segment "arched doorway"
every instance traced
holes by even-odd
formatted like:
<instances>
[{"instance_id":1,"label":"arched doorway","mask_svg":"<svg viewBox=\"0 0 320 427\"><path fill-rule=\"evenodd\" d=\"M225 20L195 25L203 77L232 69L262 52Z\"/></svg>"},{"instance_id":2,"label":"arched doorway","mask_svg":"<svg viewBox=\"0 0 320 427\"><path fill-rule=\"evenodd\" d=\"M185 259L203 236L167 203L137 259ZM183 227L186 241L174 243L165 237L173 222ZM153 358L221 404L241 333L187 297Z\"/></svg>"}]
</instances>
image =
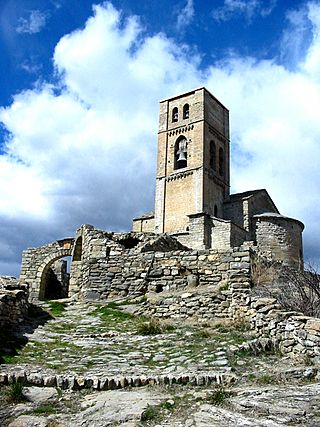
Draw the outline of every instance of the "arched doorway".
<instances>
[{"instance_id":1,"label":"arched doorway","mask_svg":"<svg viewBox=\"0 0 320 427\"><path fill-rule=\"evenodd\" d=\"M56 299L67 298L69 293L70 271L70 263L71 257L65 257L53 261L45 267L42 273L40 285L40 296L43 297L39 299Z\"/></svg>"}]
</instances>

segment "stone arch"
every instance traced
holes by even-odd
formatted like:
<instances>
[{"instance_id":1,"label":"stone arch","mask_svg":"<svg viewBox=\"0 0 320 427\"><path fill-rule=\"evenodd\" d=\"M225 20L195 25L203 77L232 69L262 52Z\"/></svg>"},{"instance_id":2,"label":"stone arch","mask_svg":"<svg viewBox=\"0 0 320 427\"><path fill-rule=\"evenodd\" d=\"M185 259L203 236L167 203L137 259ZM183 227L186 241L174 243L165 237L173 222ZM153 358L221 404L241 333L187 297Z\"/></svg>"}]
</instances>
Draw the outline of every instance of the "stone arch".
<instances>
[{"instance_id":1,"label":"stone arch","mask_svg":"<svg viewBox=\"0 0 320 427\"><path fill-rule=\"evenodd\" d=\"M187 140L185 136L181 135L176 141L175 143L174 150L174 169L179 169L187 167L188 152L187 151Z\"/></svg>"},{"instance_id":2,"label":"stone arch","mask_svg":"<svg viewBox=\"0 0 320 427\"><path fill-rule=\"evenodd\" d=\"M51 284L53 287L53 282L50 278L52 270L51 268L56 261L63 258L67 256L71 256L71 249L62 249L55 254L51 254L45 258L43 262L39 268L37 276L40 277L39 292L39 299L42 300L47 298L49 299L53 299L52 294L48 288ZM61 294L54 298L62 298L68 296L68 286L65 290L61 289Z\"/></svg>"},{"instance_id":3,"label":"stone arch","mask_svg":"<svg viewBox=\"0 0 320 427\"><path fill-rule=\"evenodd\" d=\"M74 244L74 238L69 238L61 240L36 248L30 248L24 251L22 255L22 263L21 268L20 281L29 285L30 295L30 300L43 299L46 293L46 277L55 261L72 255Z\"/></svg>"}]
</instances>

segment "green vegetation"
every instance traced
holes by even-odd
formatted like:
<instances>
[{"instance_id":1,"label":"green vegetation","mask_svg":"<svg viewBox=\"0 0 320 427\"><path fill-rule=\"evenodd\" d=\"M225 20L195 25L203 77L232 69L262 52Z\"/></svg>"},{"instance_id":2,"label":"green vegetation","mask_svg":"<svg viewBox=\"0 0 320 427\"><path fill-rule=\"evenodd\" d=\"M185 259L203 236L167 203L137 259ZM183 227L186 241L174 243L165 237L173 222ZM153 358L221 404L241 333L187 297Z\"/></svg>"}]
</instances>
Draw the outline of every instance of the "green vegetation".
<instances>
[{"instance_id":1,"label":"green vegetation","mask_svg":"<svg viewBox=\"0 0 320 427\"><path fill-rule=\"evenodd\" d=\"M55 317L57 317L61 316L66 307L66 303L64 303L54 300L46 300L46 301L49 305L50 308L49 309L50 313Z\"/></svg>"},{"instance_id":2,"label":"green vegetation","mask_svg":"<svg viewBox=\"0 0 320 427\"><path fill-rule=\"evenodd\" d=\"M119 321L124 320L133 319L136 317L135 316L129 313L119 310L118 310L114 307L117 307L119 307L114 304L116 303L111 303L105 306L99 306L95 311L95 313L99 314L101 318L105 321L110 321L115 320L115 319Z\"/></svg>"},{"instance_id":3,"label":"green vegetation","mask_svg":"<svg viewBox=\"0 0 320 427\"><path fill-rule=\"evenodd\" d=\"M43 404L35 408L31 411L29 413L37 414L46 415L57 413L57 409L55 404L53 403L50 404L48 403L44 404Z\"/></svg>"},{"instance_id":4,"label":"green vegetation","mask_svg":"<svg viewBox=\"0 0 320 427\"><path fill-rule=\"evenodd\" d=\"M140 335L154 335L163 333L163 328L158 321L154 320L150 320L150 321L139 323L137 329L137 333Z\"/></svg>"},{"instance_id":5,"label":"green vegetation","mask_svg":"<svg viewBox=\"0 0 320 427\"><path fill-rule=\"evenodd\" d=\"M155 406L148 406L145 411L144 410L141 416L141 421L144 422L149 421L154 419L158 416L159 412L159 408Z\"/></svg>"},{"instance_id":6,"label":"green vegetation","mask_svg":"<svg viewBox=\"0 0 320 427\"><path fill-rule=\"evenodd\" d=\"M158 405L148 405L146 409L143 412L141 416L141 420L143 424L147 423L149 421L155 420L160 421L168 412L172 412L175 408L174 402L169 401L165 401Z\"/></svg>"},{"instance_id":7,"label":"green vegetation","mask_svg":"<svg viewBox=\"0 0 320 427\"><path fill-rule=\"evenodd\" d=\"M226 390L222 387L220 387L214 391L207 399L208 403L210 403L219 406L223 404L227 398L231 397L234 394L231 392Z\"/></svg>"},{"instance_id":8,"label":"green vegetation","mask_svg":"<svg viewBox=\"0 0 320 427\"><path fill-rule=\"evenodd\" d=\"M21 348L26 344L27 340L25 337L19 337L10 332L2 331L0 333L0 364L2 363L11 364L16 362L15 358Z\"/></svg>"},{"instance_id":9,"label":"green vegetation","mask_svg":"<svg viewBox=\"0 0 320 427\"><path fill-rule=\"evenodd\" d=\"M14 382L7 388L6 393L6 400L10 403L19 403L27 400L26 396L23 393L23 384L20 382Z\"/></svg>"},{"instance_id":10,"label":"green vegetation","mask_svg":"<svg viewBox=\"0 0 320 427\"><path fill-rule=\"evenodd\" d=\"M265 374L256 378L256 383L260 385L267 385L274 384L278 382L278 379L273 375Z\"/></svg>"},{"instance_id":11,"label":"green vegetation","mask_svg":"<svg viewBox=\"0 0 320 427\"><path fill-rule=\"evenodd\" d=\"M16 360L15 357L15 355L3 355L2 357L3 363L8 364L14 364Z\"/></svg>"}]
</instances>

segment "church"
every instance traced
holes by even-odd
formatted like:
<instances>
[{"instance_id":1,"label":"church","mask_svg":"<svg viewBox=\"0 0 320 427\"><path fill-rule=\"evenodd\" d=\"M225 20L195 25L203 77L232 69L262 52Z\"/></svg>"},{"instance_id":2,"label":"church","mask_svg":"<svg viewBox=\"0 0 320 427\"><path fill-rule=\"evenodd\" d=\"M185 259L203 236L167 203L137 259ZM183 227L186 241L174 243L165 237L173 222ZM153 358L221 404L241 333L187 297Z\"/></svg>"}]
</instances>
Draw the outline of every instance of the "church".
<instances>
[{"instance_id":1,"label":"church","mask_svg":"<svg viewBox=\"0 0 320 427\"><path fill-rule=\"evenodd\" d=\"M297 266L303 264L302 238L303 224L298 220L282 216L265 189L251 190L242 193L230 194L230 147L229 110L205 88L201 87L192 91L163 100L160 104L156 182L154 211L134 219L132 231L137 232L167 233L176 238L185 246L198 250L211 248L220 250L240 246L245 242L249 242L265 257Z\"/></svg>"}]
</instances>

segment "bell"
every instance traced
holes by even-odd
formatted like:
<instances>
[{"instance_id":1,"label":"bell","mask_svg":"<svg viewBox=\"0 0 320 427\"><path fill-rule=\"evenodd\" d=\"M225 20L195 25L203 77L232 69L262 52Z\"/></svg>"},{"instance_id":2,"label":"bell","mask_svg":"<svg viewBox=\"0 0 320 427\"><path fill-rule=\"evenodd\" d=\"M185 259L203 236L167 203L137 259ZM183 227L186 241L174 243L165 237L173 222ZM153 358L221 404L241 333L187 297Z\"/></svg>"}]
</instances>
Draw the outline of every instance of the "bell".
<instances>
[{"instance_id":1,"label":"bell","mask_svg":"<svg viewBox=\"0 0 320 427\"><path fill-rule=\"evenodd\" d=\"M179 151L181 152L178 152L179 156L177 160L177 162L183 162L187 161L186 154L187 153L183 151Z\"/></svg>"}]
</instances>

